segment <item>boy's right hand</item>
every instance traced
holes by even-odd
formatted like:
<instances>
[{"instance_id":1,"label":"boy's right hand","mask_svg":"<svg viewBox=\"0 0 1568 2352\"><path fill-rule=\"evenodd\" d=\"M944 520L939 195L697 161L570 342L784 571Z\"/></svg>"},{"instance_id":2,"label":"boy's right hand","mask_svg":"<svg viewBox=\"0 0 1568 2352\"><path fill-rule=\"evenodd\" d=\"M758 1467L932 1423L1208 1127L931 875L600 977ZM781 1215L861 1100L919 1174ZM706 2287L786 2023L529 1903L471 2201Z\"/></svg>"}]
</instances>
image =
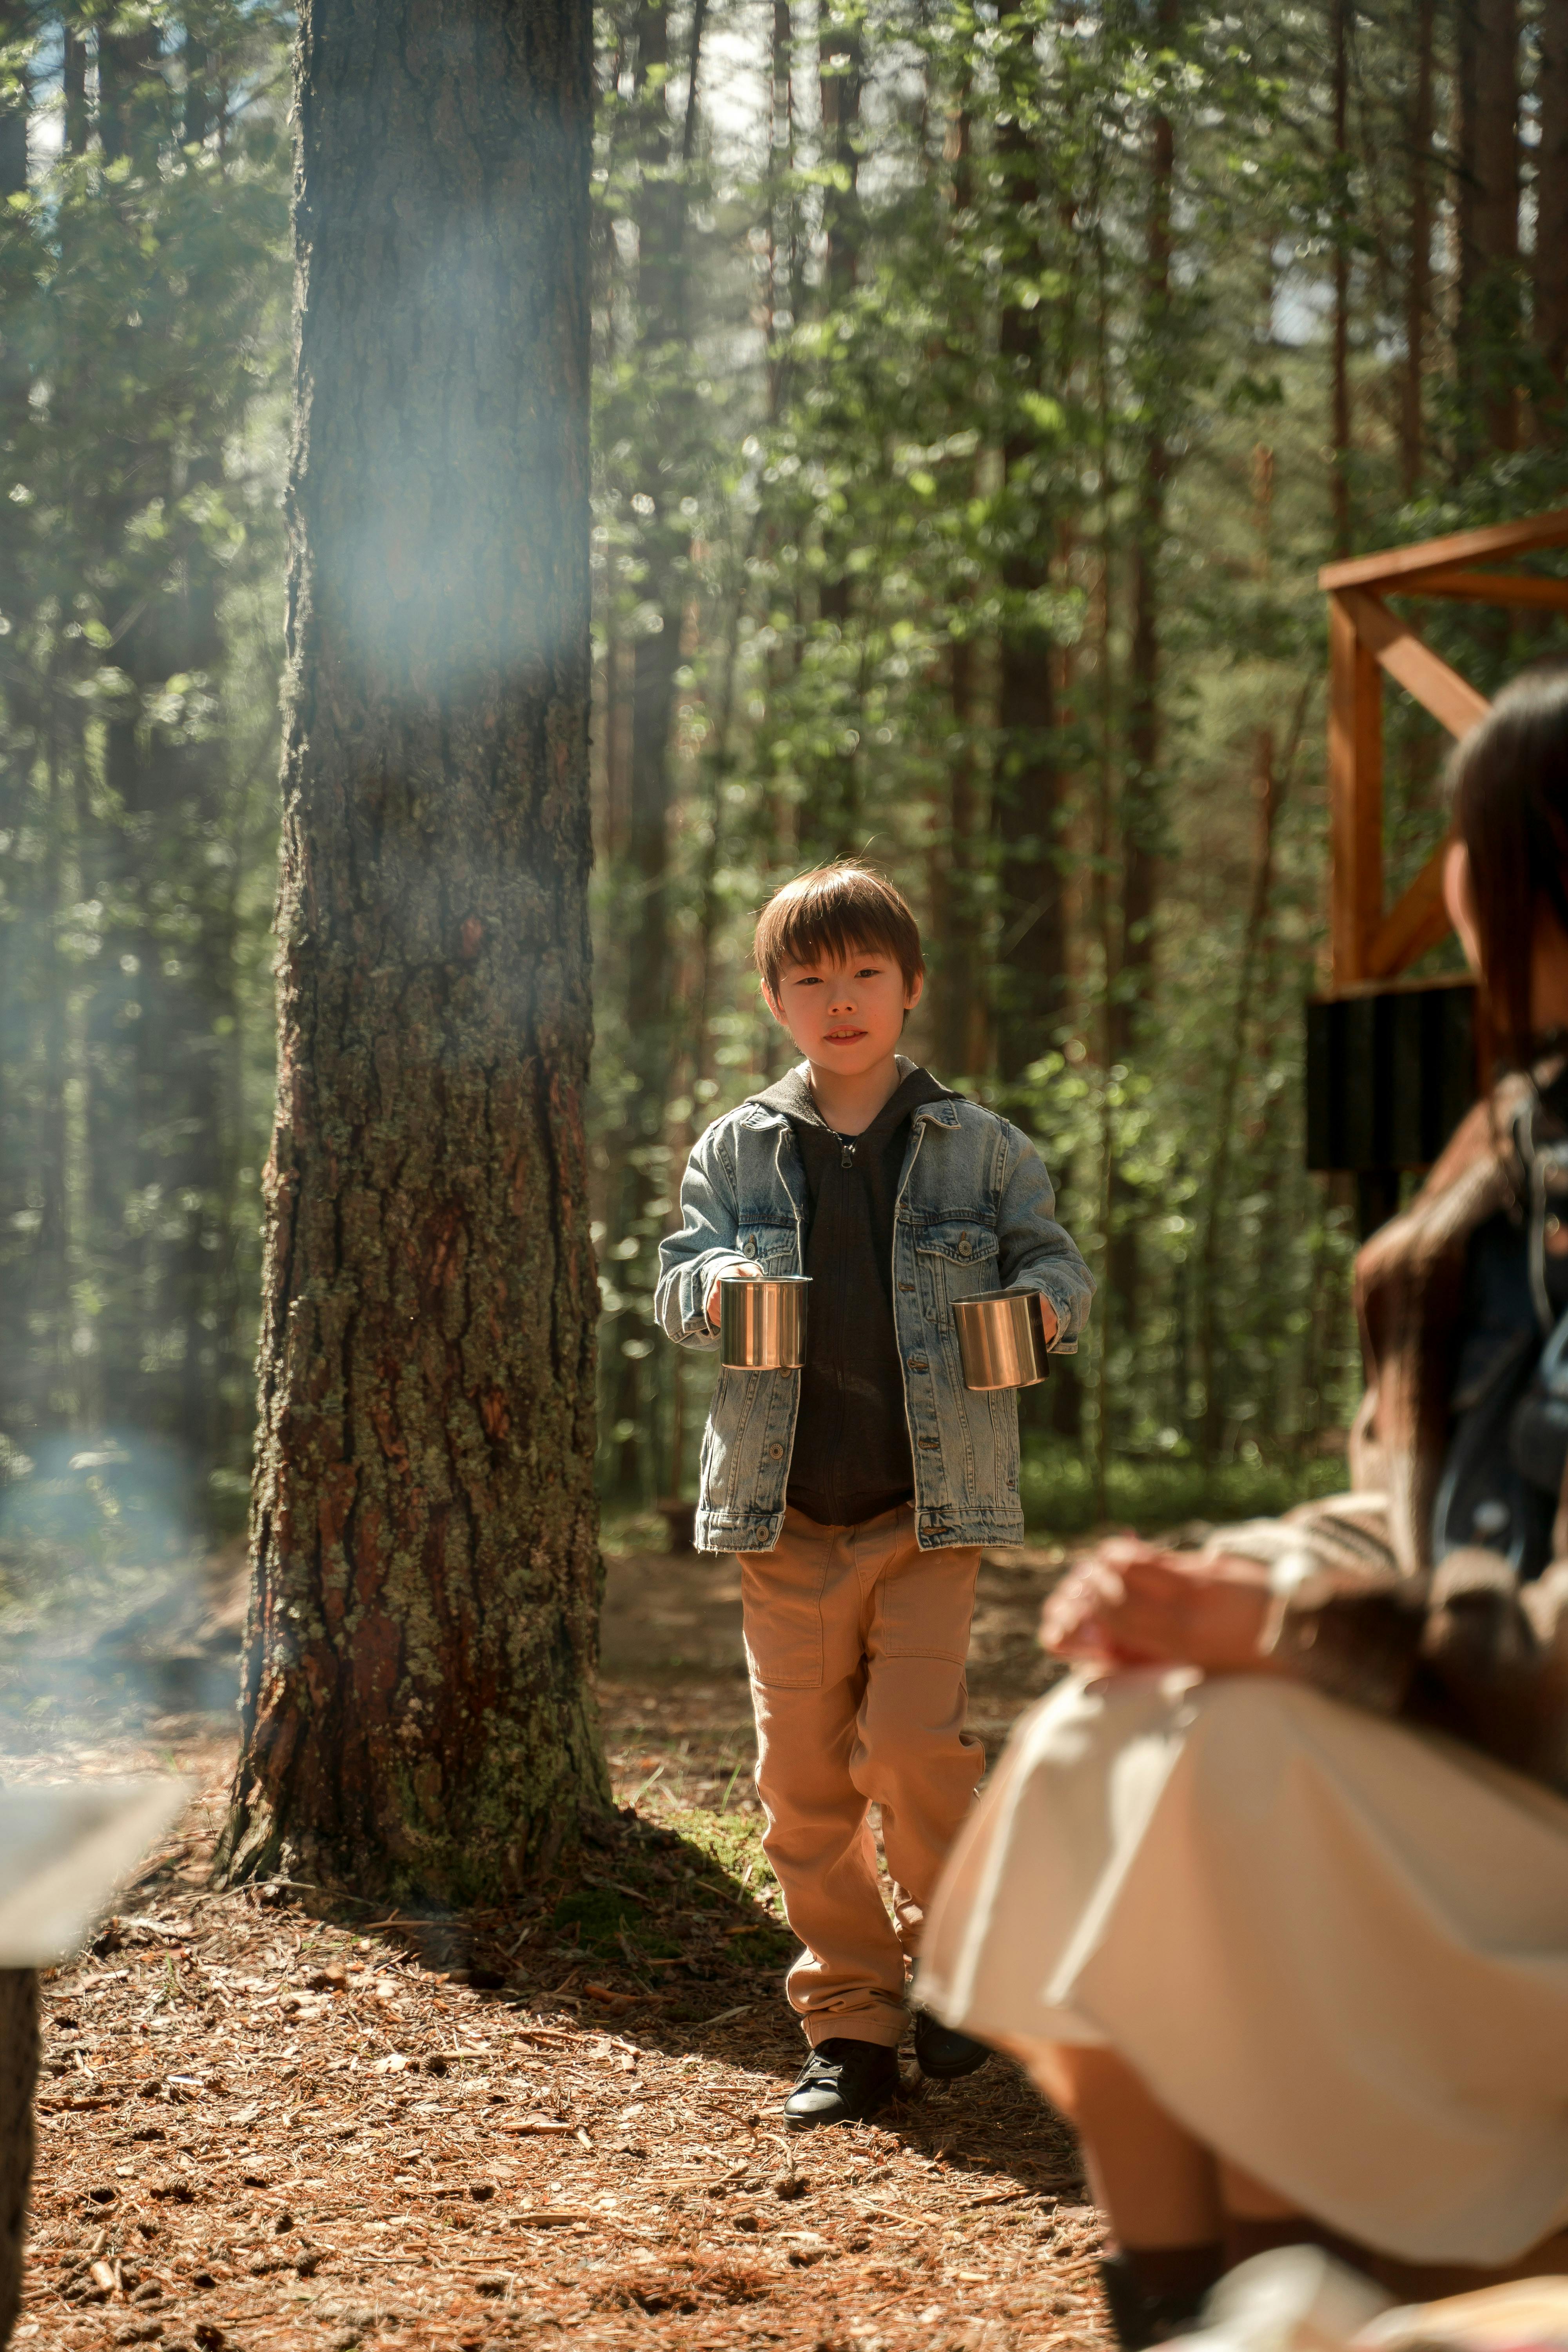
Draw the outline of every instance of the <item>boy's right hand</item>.
<instances>
[{"instance_id":1,"label":"boy's right hand","mask_svg":"<svg viewBox=\"0 0 1568 2352\"><path fill-rule=\"evenodd\" d=\"M720 1287L722 1280L733 1278L762 1279L762 1269L754 1265L742 1262L738 1264L715 1279L709 1291L706 1303L707 1317L711 1328L718 1328L720 1318Z\"/></svg>"}]
</instances>

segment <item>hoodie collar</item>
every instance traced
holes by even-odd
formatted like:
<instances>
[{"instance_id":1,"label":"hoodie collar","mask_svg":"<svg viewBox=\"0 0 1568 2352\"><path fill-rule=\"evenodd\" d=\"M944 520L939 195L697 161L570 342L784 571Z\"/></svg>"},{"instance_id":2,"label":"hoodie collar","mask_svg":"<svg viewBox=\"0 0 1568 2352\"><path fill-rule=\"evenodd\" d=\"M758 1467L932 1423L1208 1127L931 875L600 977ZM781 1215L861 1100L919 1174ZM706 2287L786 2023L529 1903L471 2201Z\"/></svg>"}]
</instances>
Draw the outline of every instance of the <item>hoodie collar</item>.
<instances>
[{"instance_id":1,"label":"hoodie collar","mask_svg":"<svg viewBox=\"0 0 1568 2352\"><path fill-rule=\"evenodd\" d=\"M952 1129L959 1124L958 1102L962 1099L907 1056L896 1055L900 1084L865 1133L870 1134L891 1114L896 1119L922 1118ZM745 1108L762 1109L781 1120L801 1119L826 1129L805 1075L806 1066L803 1061L769 1087L748 1098ZM921 1081L925 1089L913 1102L899 1103L914 1078Z\"/></svg>"}]
</instances>

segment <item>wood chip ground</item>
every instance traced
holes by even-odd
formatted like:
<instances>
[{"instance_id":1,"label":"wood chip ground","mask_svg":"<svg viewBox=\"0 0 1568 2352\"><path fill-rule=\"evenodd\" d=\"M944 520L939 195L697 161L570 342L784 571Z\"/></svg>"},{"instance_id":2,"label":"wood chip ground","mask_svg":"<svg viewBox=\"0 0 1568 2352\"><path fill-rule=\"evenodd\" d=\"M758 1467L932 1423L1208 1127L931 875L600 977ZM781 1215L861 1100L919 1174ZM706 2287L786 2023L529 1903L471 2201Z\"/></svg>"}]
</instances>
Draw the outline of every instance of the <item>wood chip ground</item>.
<instances>
[{"instance_id":1,"label":"wood chip ground","mask_svg":"<svg viewBox=\"0 0 1568 2352\"><path fill-rule=\"evenodd\" d=\"M957 2085L919 2086L871 2125L792 2137L778 2112L803 2051L779 1988L789 1951L750 1788L751 1737L729 1564L612 1561L602 1702L622 1825L572 1876L504 1916L389 1920L294 1889L213 1893L206 1870L232 1763L232 1743L205 1717L30 1717L25 1753L13 1737L9 1778L180 1763L200 1784L186 1819L84 1960L46 1980L37 2160L25 2303L16 2341L34 2352L144 2345L170 2352L301 2352L320 2347L466 2352L518 2345L804 2347L804 2352L1100 2352L1106 2338L1095 2276L1100 2234L1069 2136L1015 2071L1000 2062ZM992 1745L1044 1678L1031 1632L1054 1562L1004 1554L986 1565L972 1666L975 1720Z\"/></svg>"}]
</instances>

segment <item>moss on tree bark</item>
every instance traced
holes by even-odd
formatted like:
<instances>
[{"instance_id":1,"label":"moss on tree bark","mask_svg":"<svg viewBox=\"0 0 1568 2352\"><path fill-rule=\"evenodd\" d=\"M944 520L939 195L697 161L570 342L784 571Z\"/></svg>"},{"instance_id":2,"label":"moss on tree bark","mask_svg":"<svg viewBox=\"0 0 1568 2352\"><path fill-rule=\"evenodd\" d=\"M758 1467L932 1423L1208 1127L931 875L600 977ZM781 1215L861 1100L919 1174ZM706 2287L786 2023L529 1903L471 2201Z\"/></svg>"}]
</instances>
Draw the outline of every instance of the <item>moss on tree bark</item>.
<instances>
[{"instance_id":1,"label":"moss on tree bark","mask_svg":"<svg viewBox=\"0 0 1568 2352\"><path fill-rule=\"evenodd\" d=\"M279 1100L267 1183L267 1234L242 1754L218 1867L228 1879L279 1873L398 1900L489 1900L537 1873L608 1796L591 1696L600 1578L592 1483L595 1276L588 1232L582 1109L591 1034L588 935L588 180L592 100L589 0L305 0L296 60L297 360L279 903Z\"/></svg>"}]
</instances>

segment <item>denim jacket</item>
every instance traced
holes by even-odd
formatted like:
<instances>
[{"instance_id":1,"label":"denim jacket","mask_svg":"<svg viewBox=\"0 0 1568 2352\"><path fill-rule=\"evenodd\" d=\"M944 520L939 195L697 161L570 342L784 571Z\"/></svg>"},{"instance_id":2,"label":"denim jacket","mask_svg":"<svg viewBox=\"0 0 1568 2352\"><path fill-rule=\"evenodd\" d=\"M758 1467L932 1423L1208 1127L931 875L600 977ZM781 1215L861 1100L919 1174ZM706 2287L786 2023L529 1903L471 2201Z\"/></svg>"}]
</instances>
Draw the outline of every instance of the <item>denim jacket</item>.
<instances>
[{"instance_id":1,"label":"denim jacket","mask_svg":"<svg viewBox=\"0 0 1568 2352\"><path fill-rule=\"evenodd\" d=\"M1026 1136L996 1114L959 1097L917 1106L899 1186L892 1268L894 1311L913 1463L916 1538L921 1548L1022 1542L1016 1392L971 1392L963 1383L952 1302L1015 1286L1037 1288L1055 1309L1058 1328L1052 1352L1075 1352L1095 1286L1071 1238L1053 1219L1054 1193L1046 1169ZM681 1187L682 1229L662 1242L655 1311L668 1337L689 1348L717 1347L705 1303L714 1280L745 1264L775 1276L802 1273L806 1188L793 1130L783 1114L752 1098L714 1122L694 1146ZM720 1370L702 1447L696 1540L700 1549L765 1551L776 1544L784 1521L800 1386L798 1372Z\"/></svg>"}]
</instances>

